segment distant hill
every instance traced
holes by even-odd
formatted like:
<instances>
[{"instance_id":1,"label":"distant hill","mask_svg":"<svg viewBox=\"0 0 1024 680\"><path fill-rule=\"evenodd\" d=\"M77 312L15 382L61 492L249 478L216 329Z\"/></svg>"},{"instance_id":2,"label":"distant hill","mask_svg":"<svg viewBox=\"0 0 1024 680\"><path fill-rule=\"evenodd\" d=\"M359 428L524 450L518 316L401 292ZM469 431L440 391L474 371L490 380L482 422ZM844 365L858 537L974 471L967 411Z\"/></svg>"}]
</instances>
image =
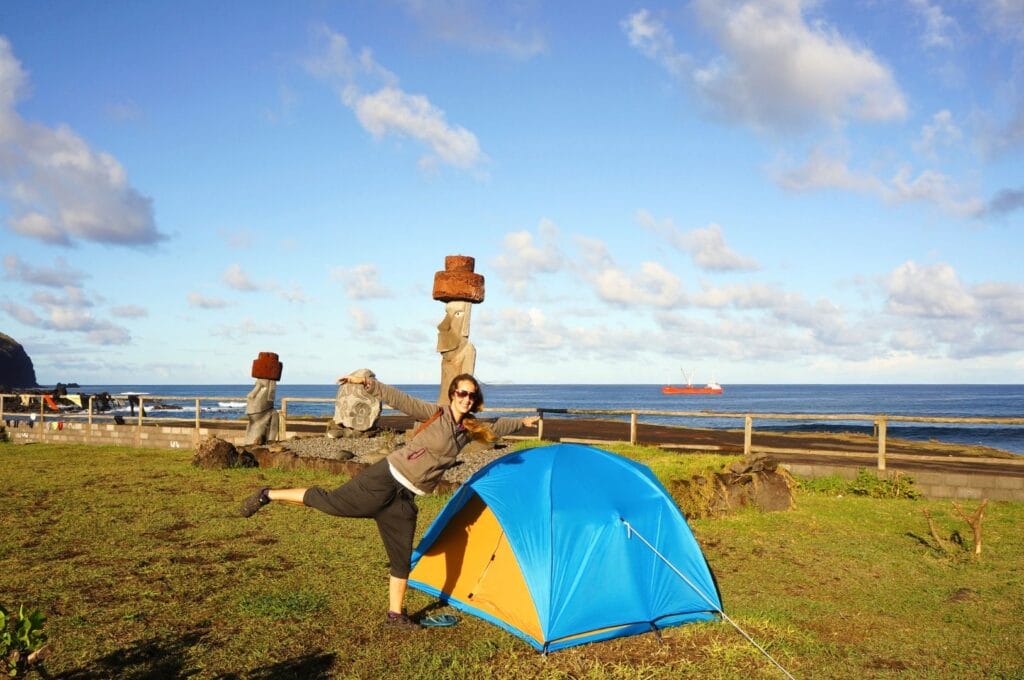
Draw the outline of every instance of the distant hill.
<instances>
[{"instance_id":1,"label":"distant hill","mask_svg":"<svg viewBox=\"0 0 1024 680\"><path fill-rule=\"evenodd\" d=\"M20 344L6 334L0 333L0 385L10 388L37 387L35 370L32 361Z\"/></svg>"}]
</instances>

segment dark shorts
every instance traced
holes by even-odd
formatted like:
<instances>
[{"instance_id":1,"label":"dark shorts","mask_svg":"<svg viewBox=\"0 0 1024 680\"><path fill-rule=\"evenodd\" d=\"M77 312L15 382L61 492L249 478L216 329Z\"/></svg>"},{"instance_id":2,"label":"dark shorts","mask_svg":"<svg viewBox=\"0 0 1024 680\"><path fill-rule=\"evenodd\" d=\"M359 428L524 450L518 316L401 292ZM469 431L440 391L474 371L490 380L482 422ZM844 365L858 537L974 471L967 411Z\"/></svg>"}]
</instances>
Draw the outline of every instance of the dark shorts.
<instances>
[{"instance_id":1,"label":"dark shorts","mask_svg":"<svg viewBox=\"0 0 1024 680\"><path fill-rule=\"evenodd\" d=\"M319 487L308 488L303 499L305 504L328 514L341 517L374 518L388 556L391 576L404 579L408 578L418 511L414 500L415 495L395 480L390 471L385 458L364 470L345 484L329 492Z\"/></svg>"}]
</instances>

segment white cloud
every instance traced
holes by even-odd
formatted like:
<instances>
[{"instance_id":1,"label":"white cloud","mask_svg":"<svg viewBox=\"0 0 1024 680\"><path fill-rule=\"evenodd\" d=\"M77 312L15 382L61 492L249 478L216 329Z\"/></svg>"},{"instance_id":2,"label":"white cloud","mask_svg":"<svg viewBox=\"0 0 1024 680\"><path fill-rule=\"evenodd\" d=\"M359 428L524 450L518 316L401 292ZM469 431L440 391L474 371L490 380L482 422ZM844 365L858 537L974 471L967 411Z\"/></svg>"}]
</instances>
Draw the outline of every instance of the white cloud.
<instances>
[{"instance_id":1,"label":"white cloud","mask_svg":"<svg viewBox=\"0 0 1024 680\"><path fill-rule=\"evenodd\" d=\"M249 318L247 318L236 324L232 325L223 325L216 328L211 331L211 335L236 340L252 337L269 336L281 336L287 334L287 329L283 326L279 324L269 323L259 323Z\"/></svg>"},{"instance_id":2,"label":"white cloud","mask_svg":"<svg viewBox=\"0 0 1024 680\"><path fill-rule=\"evenodd\" d=\"M108 104L105 108L105 113L111 119L118 122L132 122L142 119L142 112L136 103L130 100L117 103Z\"/></svg>"},{"instance_id":3,"label":"white cloud","mask_svg":"<svg viewBox=\"0 0 1024 680\"><path fill-rule=\"evenodd\" d=\"M717 224L711 224L703 228L698 228L685 232L675 226L671 219L658 220L645 210L638 210L636 218L640 225L666 239L682 252L688 253L699 268L712 271L753 271L760 268L755 259L739 255L727 245L721 227Z\"/></svg>"},{"instance_id":4,"label":"white cloud","mask_svg":"<svg viewBox=\"0 0 1024 680\"><path fill-rule=\"evenodd\" d=\"M476 51L504 54L517 59L528 59L546 51L546 42L539 29L531 25L524 11L530 3L493 3L484 1L450 0L405 0L404 4L412 16L429 32L444 41ZM502 16L493 17L496 12Z\"/></svg>"},{"instance_id":5,"label":"white cloud","mask_svg":"<svg viewBox=\"0 0 1024 680\"><path fill-rule=\"evenodd\" d=\"M697 265L703 269L719 271L755 270L760 268L754 259L742 256L732 250L725 242L721 227L716 224L712 224L707 227L695 229L684 235L683 243Z\"/></svg>"},{"instance_id":6,"label":"white cloud","mask_svg":"<svg viewBox=\"0 0 1024 680\"><path fill-rule=\"evenodd\" d=\"M974 317L979 312L975 300L960 280L952 266L942 263L923 267L912 261L907 261L891 272L886 281L888 292L888 309L896 314L915 317L949 319L966 319Z\"/></svg>"},{"instance_id":7,"label":"white cloud","mask_svg":"<svg viewBox=\"0 0 1024 680\"><path fill-rule=\"evenodd\" d=\"M960 193L949 178L941 173L930 170L924 170L916 177L911 177L912 172L909 166L903 166L897 171L887 192L887 198L898 202L923 201L932 203L949 213L962 217L973 217L982 213L985 207L982 200L972 197L960 197Z\"/></svg>"},{"instance_id":8,"label":"white cloud","mask_svg":"<svg viewBox=\"0 0 1024 680\"><path fill-rule=\"evenodd\" d=\"M918 141L914 143L914 150L928 158L936 158L938 146L948 146L957 142L962 138L962 132L953 120L951 112L945 109L933 115L931 122L923 127Z\"/></svg>"},{"instance_id":9,"label":"white cloud","mask_svg":"<svg viewBox=\"0 0 1024 680\"><path fill-rule=\"evenodd\" d=\"M221 309L229 305L225 300L218 298L204 296L198 293L190 292L187 297L189 306L204 309Z\"/></svg>"},{"instance_id":10,"label":"white cloud","mask_svg":"<svg viewBox=\"0 0 1024 680\"><path fill-rule=\"evenodd\" d=\"M252 248L256 240L256 235L252 230L244 228L239 228L235 229L221 229L220 235L229 248L240 250Z\"/></svg>"},{"instance_id":11,"label":"white cloud","mask_svg":"<svg viewBox=\"0 0 1024 680\"><path fill-rule=\"evenodd\" d=\"M51 287L63 288L67 286L78 286L89 275L71 268L63 258L58 257L53 268L31 266L15 255L6 255L3 262L7 278L26 283Z\"/></svg>"},{"instance_id":12,"label":"white cloud","mask_svg":"<svg viewBox=\"0 0 1024 680\"><path fill-rule=\"evenodd\" d=\"M677 51L673 36L661 22L653 18L648 10L644 9L631 15L621 22L621 26L626 33L631 46L649 58L661 64L669 73L678 78L686 79L693 62L688 56Z\"/></svg>"},{"instance_id":13,"label":"white cloud","mask_svg":"<svg viewBox=\"0 0 1024 680\"><path fill-rule=\"evenodd\" d=\"M914 176L910 164L902 164L888 182L870 173L856 172L848 167L846 158L833 155L819 147L812 151L803 165L775 171L775 180L784 188L794 191L808 191L834 188L873 195L889 203L921 202L930 203L952 215L965 218L976 217L985 211L985 203L980 199L963 193L948 176L933 170L924 170Z\"/></svg>"},{"instance_id":14,"label":"white cloud","mask_svg":"<svg viewBox=\"0 0 1024 680\"><path fill-rule=\"evenodd\" d=\"M623 307L638 307L651 306L661 308L673 307L685 303L685 295L682 285L677 276L660 264L650 261L641 263L639 272L631 274L615 264L605 244L598 240L579 236L575 239L583 252L583 265L578 270L582 278L587 281L600 299L613 305Z\"/></svg>"},{"instance_id":15,"label":"white cloud","mask_svg":"<svg viewBox=\"0 0 1024 680\"><path fill-rule=\"evenodd\" d=\"M94 150L68 126L62 125L52 128L22 119L15 109L28 85L28 79L5 38L0 37L0 194L9 202L8 228L25 236L54 244L69 245L78 240L124 245L143 245L156 243L166 237L156 230L151 201L130 186L123 166L112 155Z\"/></svg>"},{"instance_id":16,"label":"white cloud","mask_svg":"<svg viewBox=\"0 0 1024 680\"><path fill-rule=\"evenodd\" d=\"M502 251L494 260L494 267L503 280L518 299L529 293L537 274L552 274L557 272L563 267L564 257L558 245L559 232L557 226L550 220L542 219L538 227L536 241L532 232L522 231L508 233L503 240Z\"/></svg>"},{"instance_id":17,"label":"white cloud","mask_svg":"<svg viewBox=\"0 0 1024 680\"><path fill-rule=\"evenodd\" d=\"M248 274L242 270L241 266L237 263L232 263L225 271L222 276L222 280L230 287L236 290L250 292L261 290L261 286L252 281Z\"/></svg>"},{"instance_id":18,"label":"white cloud","mask_svg":"<svg viewBox=\"0 0 1024 680\"><path fill-rule=\"evenodd\" d=\"M36 305L47 306L73 306L77 308L84 308L94 306L93 302L87 297L81 288L68 286L64 290L64 297L48 291L34 291L29 299Z\"/></svg>"},{"instance_id":19,"label":"white cloud","mask_svg":"<svg viewBox=\"0 0 1024 680\"><path fill-rule=\"evenodd\" d=\"M506 308L500 312L500 323L493 326L500 329L500 335L513 337L516 345L524 350L550 351L562 348L566 341L564 336L565 330L561 325L550 321L541 309L536 308L520 309L512 309Z\"/></svg>"},{"instance_id":20,"label":"white cloud","mask_svg":"<svg viewBox=\"0 0 1024 680\"><path fill-rule=\"evenodd\" d=\"M1008 40L1024 43L1024 4L1018 0L978 0L978 5L981 11L983 19L991 30Z\"/></svg>"},{"instance_id":21,"label":"white cloud","mask_svg":"<svg viewBox=\"0 0 1024 680\"><path fill-rule=\"evenodd\" d=\"M693 64L694 58L677 51L668 29L645 10L632 15L623 23L631 44L694 89L709 107L727 119L744 122L755 127L780 131L799 131L809 123L820 122L835 125L850 120L881 121L903 118L908 113L904 97L890 70L869 50L854 43L821 22L809 22L804 15L806 0L766 0L758 2L724 2L720 0L696 0L694 6L699 20L714 39L722 52L702 66Z\"/></svg>"},{"instance_id":22,"label":"white cloud","mask_svg":"<svg viewBox=\"0 0 1024 680\"><path fill-rule=\"evenodd\" d=\"M278 297L292 303L305 303L311 301L311 299L304 291L301 286L295 284L288 288L281 288L277 290Z\"/></svg>"},{"instance_id":23,"label":"white cloud","mask_svg":"<svg viewBox=\"0 0 1024 680\"><path fill-rule=\"evenodd\" d=\"M372 94L352 96L349 102L362 126L378 139L390 134L414 138L431 148L435 155L444 163L465 168L475 165L481 161L481 151L476 136L464 128L447 124L444 112L433 105L425 96L408 94L396 88L386 87Z\"/></svg>"},{"instance_id":24,"label":"white cloud","mask_svg":"<svg viewBox=\"0 0 1024 680\"><path fill-rule=\"evenodd\" d=\"M924 24L924 31L921 37L922 44L927 48L937 47L942 48L951 48L954 44L954 38L958 32L956 21L945 13L939 5L930 3L929 0L908 0L911 8L919 14Z\"/></svg>"},{"instance_id":25,"label":"white cloud","mask_svg":"<svg viewBox=\"0 0 1024 680\"><path fill-rule=\"evenodd\" d=\"M885 190L884 183L873 175L853 172L848 166L848 159L831 154L822 148L816 147L801 166L778 171L775 180L784 188L794 191L807 191L833 188L851 191L883 194Z\"/></svg>"},{"instance_id":26,"label":"white cloud","mask_svg":"<svg viewBox=\"0 0 1024 680\"><path fill-rule=\"evenodd\" d=\"M122 305L111 308L111 314L118 317L125 318L140 318L148 316L148 311L143 307L135 305Z\"/></svg>"},{"instance_id":27,"label":"white cloud","mask_svg":"<svg viewBox=\"0 0 1024 680\"><path fill-rule=\"evenodd\" d=\"M361 125L377 139L391 135L415 139L432 152L420 159L420 165L429 166L440 162L461 168L471 168L483 163L485 157L474 134L465 128L448 124L444 111L433 104L426 96L407 93L398 87L398 80L392 73L375 62L370 50L363 50L358 57L352 53L345 36L324 27L321 31L326 41L326 46L321 54L307 63L307 69L313 74L331 82L336 86L343 103L352 109ZM367 93L360 80L367 80L374 91Z\"/></svg>"},{"instance_id":28,"label":"white cloud","mask_svg":"<svg viewBox=\"0 0 1024 680\"><path fill-rule=\"evenodd\" d=\"M1019 332L1024 333L1024 285L1020 284L994 283L984 283L974 287L972 292L976 300L988 317L1016 326Z\"/></svg>"},{"instance_id":29,"label":"white cloud","mask_svg":"<svg viewBox=\"0 0 1024 680\"><path fill-rule=\"evenodd\" d=\"M353 305L349 309L349 315L354 328L358 333L375 331L377 326L375 318L370 311L362 307Z\"/></svg>"},{"instance_id":30,"label":"white cloud","mask_svg":"<svg viewBox=\"0 0 1024 680\"><path fill-rule=\"evenodd\" d=\"M789 294L776 287L761 283L756 283L748 285L736 285L720 287L714 287L704 284L701 291L691 295L691 302L696 306L716 309L723 308L733 308L746 310L771 309L779 306L780 301L787 299Z\"/></svg>"},{"instance_id":31,"label":"white cloud","mask_svg":"<svg viewBox=\"0 0 1024 680\"><path fill-rule=\"evenodd\" d=\"M50 293L38 292L33 298L34 305L45 312L45 316L40 316L32 309L16 303L7 303L0 305L12 318L27 326L58 332L74 332L83 334L86 343L100 345L122 345L130 342L131 336L127 329L102 319L98 319L85 309L90 306L79 289L68 289L66 298L61 298Z\"/></svg>"},{"instance_id":32,"label":"white cloud","mask_svg":"<svg viewBox=\"0 0 1024 680\"><path fill-rule=\"evenodd\" d=\"M345 287L347 296L354 300L393 297L392 291L382 284L379 279L379 272L375 264L361 264L354 267L337 267L331 273L331 277L342 282Z\"/></svg>"}]
</instances>

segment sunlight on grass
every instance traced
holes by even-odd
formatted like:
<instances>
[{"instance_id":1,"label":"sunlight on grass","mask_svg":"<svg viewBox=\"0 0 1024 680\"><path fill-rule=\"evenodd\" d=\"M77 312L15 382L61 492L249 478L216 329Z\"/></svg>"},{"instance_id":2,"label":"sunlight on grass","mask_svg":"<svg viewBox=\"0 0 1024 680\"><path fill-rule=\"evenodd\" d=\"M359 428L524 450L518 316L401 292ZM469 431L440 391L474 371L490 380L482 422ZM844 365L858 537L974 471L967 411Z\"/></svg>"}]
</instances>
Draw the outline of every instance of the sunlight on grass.
<instances>
[{"instance_id":1,"label":"sunlight on grass","mask_svg":"<svg viewBox=\"0 0 1024 680\"><path fill-rule=\"evenodd\" d=\"M46 662L47 673L71 677L292 676L478 678L778 678L781 673L725 622L709 622L665 630L660 637L642 635L569 649L542 657L514 636L469 615L451 629L396 631L381 626L387 595L387 561L373 521L334 518L303 508L272 505L248 520L236 516L239 500L258 486L337 486L345 477L307 470L246 469L209 471L191 467L191 452L99 447L0 444L3 531L0 535L1 603L39 607L46 614L53 655ZM797 677L1020 677L1024 648L1019 631L1024 594L1023 503L991 503L985 516L983 557L940 554L918 539L929 534L922 510L929 509L942 532L969 531L947 502L800 492L792 512L764 514L753 511L690 522L716 577L726 612ZM614 450L649 465L663 482L721 468L731 457L669 453L655 448L615 446ZM419 498L421 534L447 501L447 495ZM435 599L411 590L410 611L438 607Z\"/></svg>"}]
</instances>

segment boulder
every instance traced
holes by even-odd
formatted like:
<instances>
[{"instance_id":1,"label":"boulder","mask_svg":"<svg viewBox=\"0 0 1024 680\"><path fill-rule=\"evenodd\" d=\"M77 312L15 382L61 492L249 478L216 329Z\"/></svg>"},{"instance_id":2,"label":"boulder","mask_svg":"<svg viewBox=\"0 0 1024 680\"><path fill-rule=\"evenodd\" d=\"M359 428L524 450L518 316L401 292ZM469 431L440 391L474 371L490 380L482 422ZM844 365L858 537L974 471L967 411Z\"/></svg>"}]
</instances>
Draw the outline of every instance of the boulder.
<instances>
[{"instance_id":1,"label":"boulder","mask_svg":"<svg viewBox=\"0 0 1024 680\"><path fill-rule=\"evenodd\" d=\"M769 512L791 510L795 505L793 493L796 483L792 476L773 459L762 456L732 463L726 471L706 476L696 476L688 480L671 480L670 492L687 517L711 517L722 516L743 507L753 507L762 512Z\"/></svg>"},{"instance_id":2,"label":"boulder","mask_svg":"<svg viewBox=\"0 0 1024 680\"><path fill-rule=\"evenodd\" d=\"M251 455L244 451L240 454L234 445L227 441L216 437L210 437L199 444L195 451L192 462L194 466L210 469L221 469L233 467L255 467L255 461Z\"/></svg>"},{"instance_id":3,"label":"boulder","mask_svg":"<svg viewBox=\"0 0 1024 680\"><path fill-rule=\"evenodd\" d=\"M9 388L37 387L35 370L32 361L20 344L12 338L0 332L0 384Z\"/></svg>"}]
</instances>

